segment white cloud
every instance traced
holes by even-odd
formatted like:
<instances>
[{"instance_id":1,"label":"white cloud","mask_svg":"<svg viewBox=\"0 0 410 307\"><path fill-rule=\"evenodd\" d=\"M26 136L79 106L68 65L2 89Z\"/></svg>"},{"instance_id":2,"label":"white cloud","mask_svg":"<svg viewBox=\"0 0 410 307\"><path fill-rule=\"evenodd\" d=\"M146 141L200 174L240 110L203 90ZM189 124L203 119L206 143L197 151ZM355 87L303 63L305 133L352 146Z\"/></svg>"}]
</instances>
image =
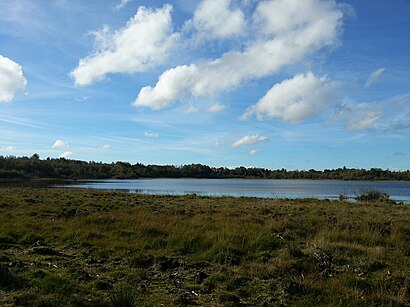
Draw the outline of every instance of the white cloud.
<instances>
[{"instance_id":1,"label":"white cloud","mask_svg":"<svg viewBox=\"0 0 410 307\"><path fill-rule=\"evenodd\" d=\"M280 36L301 31L307 34L316 35L315 31L319 31L320 25L324 26L329 25L333 27L341 21L342 13L337 5L335 1L309 0L270 0L266 1L261 1L257 7L254 16L255 23L261 26L265 34L270 35L275 35ZM334 29L327 29L323 28L323 34L333 36ZM309 36L305 39L311 39Z\"/></svg>"},{"instance_id":2,"label":"white cloud","mask_svg":"<svg viewBox=\"0 0 410 307\"><path fill-rule=\"evenodd\" d=\"M0 112L0 122L10 123L10 124L28 127L33 128L41 128L41 127L32 123L26 119L12 116L5 114L1 114Z\"/></svg>"},{"instance_id":3,"label":"white cloud","mask_svg":"<svg viewBox=\"0 0 410 307\"><path fill-rule=\"evenodd\" d=\"M191 104L190 104L185 111L185 113L190 114L196 113L199 112L199 109Z\"/></svg>"},{"instance_id":4,"label":"white cloud","mask_svg":"<svg viewBox=\"0 0 410 307\"><path fill-rule=\"evenodd\" d=\"M148 107L154 110L158 110L164 108L172 101L183 96L183 91L191 86L198 73L196 65L193 64L189 66L178 66L175 68L165 71L159 78L159 80L155 88L149 86L142 88L134 104L135 106L144 107Z\"/></svg>"},{"instance_id":5,"label":"white cloud","mask_svg":"<svg viewBox=\"0 0 410 307\"><path fill-rule=\"evenodd\" d=\"M58 157L61 158L67 158L71 156L72 154L72 152L67 151L63 153Z\"/></svg>"},{"instance_id":6,"label":"white cloud","mask_svg":"<svg viewBox=\"0 0 410 307\"><path fill-rule=\"evenodd\" d=\"M11 152L15 151L15 147L13 146L3 146L5 147L1 147L0 150L3 151L7 152Z\"/></svg>"},{"instance_id":7,"label":"white cloud","mask_svg":"<svg viewBox=\"0 0 410 307\"><path fill-rule=\"evenodd\" d=\"M150 132L145 132L144 135L146 138L159 138L159 134Z\"/></svg>"},{"instance_id":8,"label":"white cloud","mask_svg":"<svg viewBox=\"0 0 410 307\"><path fill-rule=\"evenodd\" d=\"M110 150L111 149L111 145L108 145L106 144L102 146L101 149L107 151L105 150Z\"/></svg>"},{"instance_id":9,"label":"white cloud","mask_svg":"<svg viewBox=\"0 0 410 307\"><path fill-rule=\"evenodd\" d=\"M78 98L75 100L78 102L84 102L90 99L90 96L83 96Z\"/></svg>"},{"instance_id":10,"label":"white cloud","mask_svg":"<svg viewBox=\"0 0 410 307\"><path fill-rule=\"evenodd\" d=\"M331 116L331 120L343 120L347 121L345 128L348 130L357 131L375 127L375 124L383 117L383 113L377 110L380 106L376 104L360 103L358 104L343 104L339 105Z\"/></svg>"},{"instance_id":11,"label":"white cloud","mask_svg":"<svg viewBox=\"0 0 410 307\"><path fill-rule=\"evenodd\" d=\"M225 109L225 105L217 103L216 103L212 105L208 108L208 110L209 112L216 113L223 111Z\"/></svg>"},{"instance_id":12,"label":"white cloud","mask_svg":"<svg viewBox=\"0 0 410 307\"><path fill-rule=\"evenodd\" d=\"M0 102L9 102L13 99L16 92L20 90L24 90L27 84L27 81L23 75L23 71L21 66L10 59L1 55L0 56Z\"/></svg>"},{"instance_id":13,"label":"white cloud","mask_svg":"<svg viewBox=\"0 0 410 307\"><path fill-rule=\"evenodd\" d=\"M96 49L92 55L80 60L79 65L70 74L75 80L75 84L79 86L84 86L103 79L110 73L131 73L142 72L161 64L165 61L171 48L173 48L179 37L178 33L172 33L171 5L164 5L163 8L154 10L143 7L139 7L136 15L129 20L124 28L117 31L112 31L106 26L102 29L94 33Z\"/></svg>"},{"instance_id":14,"label":"white cloud","mask_svg":"<svg viewBox=\"0 0 410 307\"><path fill-rule=\"evenodd\" d=\"M116 7L117 10L120 10L128 4L134 0L121 0L121 1Z\"/></svg>"},{"instance_id":15,"label":"white cloud","mask_svg":"<svg viewBox=\"0 0 410 307\"><path fill-rule=\"evenodd\" d=\"M377 70L371 73L371 74L366 82L365 87L367 88L371 86L374 83L382 76L385 71L385 68L381 68Z\"/></svg>"},{"instance_id":16,"label":"white cloud","mask_svg":"<svg viewBox=\"0 0 410 307\"><path fill-rule=\"evenodd\" d=\"M186 23L185 27L188 29L193 28L198 32L198 40L208 40L213 38L220 39L226 38L241 34L243 32L245 25L245 18L243 12L239 9L231 10L232 0L203 0L194 13L193 18Z\"/></svg>"},{"instance_id":17,"label":"white cloud","mask_svg":"<svg viewBox=\"0 0 410 307\"><path fill-rule=\"evenodd\" d=\"M279 118L288 122L295 123L303 121L316 115L327 108L331 95L328 90L328 86L325 78L317 78L310 72L305 75L301 74L296 76L291 79L285 80L280 83L276 84L254 105L249 108L242 118L245 119L255 114L258 119L269 118Z\"/></svg>"},{"instance_id":18,"label":"white cloud","mask_svg":"<svg viewBox=\"0 0 410 307\"><path fill-rule=\"evenodd\" d=\"M252 145L259 142L264 142L268 140L268 138L264 136L258 135L260 134L254 134L256 135L251 135L245 136L235 141L231 146L233 148L235 148L243 146L247 146Z\"/></svg>"},{"instance_id":19,"label":"white cloud","mask_svg":"<svg viewBox=\"0 0 410 307\"><path fill-rule=\"evenodd\" d=\"M206 96L211 97L221 92L229 90L239 86L245 81L265 77L276 73L285 66L298 62L307 56L325 47L333 45L338 42L338 37L343 15L335 1L309 0L271 0L260 2L253 17L260 32L253 33L254 41L248 43L246 48L242 51L230 51L224 54L220 58L195 64L179 66L168 70L161 74L157 83L154 87L148 86L142 88L135 101L135 106L144 106L155 110L163 108L173 102L188 96L197 97ZM272 24L271 19L282 19L283 13L287 16L295 16L294 21L289 24L284 24L280 27L276 24ZM268 4L273 5L281 2L284 5L278 5L276 11L269 11L265 14L263 6ZM286 3L294 4L287 7Z\"/></svg>"},{"instance_id":20,"label":"white cloud","mask_svg":"<svg viewBox=\"0 0 410 307\"><path fill-rule=\"evenodd\" d=\"M249 154L252 156L256 155L259 151L260 153L260 149L253 149L249 151Z\"/></svg>"},{"instance_id":21,"label":"white cloud","mask_svg":"<svg viewBox=\"0 0 410 307\"><path fill-rule=\"evenodd\" d=\"M356 131L358 130L362 130L373 127L376 122L382 117L382 113L381 112L371 111L366 111L351 118L346 125L347 130L352 130Z\"/></svg>"},{"instance_id":22,"label":"white cloud","mask_svg":"<svg viewBox=\"0 0 410 307\"><path fill-rule=\"evenodd\" d=\"M67 143L61 140L56 140L52 147L53 148L59 148L67 146Z\"/></svg>"}]
</instances>

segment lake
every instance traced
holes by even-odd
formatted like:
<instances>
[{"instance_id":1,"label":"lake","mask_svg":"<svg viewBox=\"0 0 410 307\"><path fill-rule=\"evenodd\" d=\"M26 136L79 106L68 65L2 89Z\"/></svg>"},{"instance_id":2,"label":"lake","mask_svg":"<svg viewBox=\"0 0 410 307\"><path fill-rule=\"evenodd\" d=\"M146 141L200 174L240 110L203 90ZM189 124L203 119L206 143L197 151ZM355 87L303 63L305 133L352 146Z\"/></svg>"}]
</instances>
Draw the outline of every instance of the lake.
<instances>
[{"instance_id":1,"label":"lake","mask_svg":"<svg viewBox=\"0 0 410 307\"><path fill-rule=\"evenodd\" d=\"M90 189L115 190L126 191L132 193L149 194L176 195L195 194L205 196L244 196L266 198L318 198L322 199L327 198L338 198L340 194L348 195L349 197L353 197L362 190L368 188L375 189L388 194L395 200L410 203L410 182L376 182L354 181L299 180L273 180L251 179L198 179L185 178L181 179L168 179L106 180L78 181L76 185L67 187L72 187Z\"/></svg>"}]
</instances>

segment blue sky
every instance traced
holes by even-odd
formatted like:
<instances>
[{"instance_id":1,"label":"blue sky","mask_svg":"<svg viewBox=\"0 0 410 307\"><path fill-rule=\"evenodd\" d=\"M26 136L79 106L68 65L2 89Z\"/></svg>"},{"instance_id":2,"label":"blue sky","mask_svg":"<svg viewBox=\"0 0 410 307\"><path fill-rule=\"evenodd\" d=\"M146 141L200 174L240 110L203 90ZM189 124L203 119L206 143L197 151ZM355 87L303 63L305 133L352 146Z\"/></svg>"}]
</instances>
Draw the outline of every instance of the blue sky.
<instances>
[{"instance_id":1,"label":"blue sky","mask_svg":"<svg viewBox=\"0 0 410 307\"><path fill-rule=\"evenodd\" d=\"M193 163L230 167L243 165L256 167L298 169L350 167L363 168L376 167L405 170L409 168L410 144L410 2L406 0L383 1L286 0L176 0L172 1L110 0L0 0L0 155L30 156L38 152L42 158L64 157L89 161L128 161L132 163L179 165Z\"/></svg>"}]
</instances>

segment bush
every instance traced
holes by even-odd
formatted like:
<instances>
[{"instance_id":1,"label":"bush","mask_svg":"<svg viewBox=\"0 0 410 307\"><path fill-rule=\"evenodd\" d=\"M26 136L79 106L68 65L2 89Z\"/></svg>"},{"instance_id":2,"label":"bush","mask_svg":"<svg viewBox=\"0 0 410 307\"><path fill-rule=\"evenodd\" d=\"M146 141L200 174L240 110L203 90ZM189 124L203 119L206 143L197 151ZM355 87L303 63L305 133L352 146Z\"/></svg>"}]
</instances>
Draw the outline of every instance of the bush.
<instances>
[{"instance_id":1,"label":"bush","mask_svg":"<svg viewBox=\"0 0 410 307\"><path fill-rule=\"evenodd\" d=\"M391 196L386 193L379 191L375 189L367 188L361 190L357 193L355 198L358 202L362 202L366 203L382 201L390 201L389 197Z\"/></svg>"}]
</instances>

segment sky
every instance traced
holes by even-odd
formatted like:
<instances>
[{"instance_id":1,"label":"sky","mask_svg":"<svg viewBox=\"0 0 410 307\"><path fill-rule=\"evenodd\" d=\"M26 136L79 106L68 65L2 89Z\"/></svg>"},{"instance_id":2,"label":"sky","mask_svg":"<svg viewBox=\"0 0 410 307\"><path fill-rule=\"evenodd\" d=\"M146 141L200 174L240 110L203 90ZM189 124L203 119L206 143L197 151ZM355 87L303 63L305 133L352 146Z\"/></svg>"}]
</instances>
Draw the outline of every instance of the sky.
<instances>
[{"instance_id":1,"label":"sky","mask_svg":"<svg viewBox=\"0 0 410 307\"><path fill-rule=\"evenodd\" d=\"M345 0L178 0L168 1L146 0L0 0L0 156L30 156L36 152L43 158L64 158L91 161L179 165L197 163L218 167L261 167L271 169L329 169L343 167L409 170L410 141L410 0Z\"/></svg>"}]
</instances>

